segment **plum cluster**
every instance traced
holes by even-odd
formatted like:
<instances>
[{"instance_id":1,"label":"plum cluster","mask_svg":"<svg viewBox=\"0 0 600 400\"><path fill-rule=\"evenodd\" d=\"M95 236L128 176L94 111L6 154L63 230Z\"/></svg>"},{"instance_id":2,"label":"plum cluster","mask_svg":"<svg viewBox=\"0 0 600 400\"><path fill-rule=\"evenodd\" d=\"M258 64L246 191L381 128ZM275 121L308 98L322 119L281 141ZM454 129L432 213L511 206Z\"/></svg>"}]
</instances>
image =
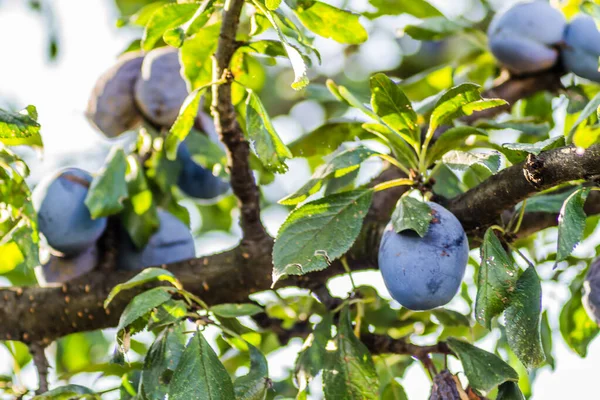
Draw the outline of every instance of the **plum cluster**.
<instances>
[{"instance_id":1,"label":"plum cluster","mask_svg":"<svg viewBox=\"0 0 600 400\"><path fill-rule=\"evenodd\" d=\"M496 15L489 26L488 30L489 46L496 59L512 72L518 74L533 73L549 69L559 64L566 70L591 81L600 82L600 73L598 69L598 60L600 56L600 34L592 17L585 15L579 15L568 24L562 13L545 1L535 0L518 3Z\"/></svg>"},{"instance_id":2,"label":"plum cluster","mask_svg":"<svg viewBox=\"0 0 600 400\"><path fill-rule=\"evenodd\" d=\"M176 120L180 109L189 93L186 82L181 75L181 67L178 50L170 47L161 47L144 54L138 52L126 53L108 70L98 79L89 99L86 114L90 122L109 138L113 138L138 127L145 121L156 127L169 128ZM182 166L182 171L178 181L179 188L189 196L201 199L210 199L229 191L229 185L204 167L194 162L185 142L179 146L178 158ZM194 126L204 132L213 140L217 140L217 135L208 116L199 109Z\"/></svg>"},{"instance_id":3,"label":"plum cluster","mask_svg":"<svg viewBox=\"0 0 600 400\"><path fill-rule=\"evenodd\" d=\"M391 222L387 226L383 234L378 254L378 263L386 286L392 297L403 306L412 310L429 310L446 304L455 296L459 289L463 278L468 260L469 249L467 236L460 222L451 212L438 204L428 201L433 217L425 236L421 237L413 231L408 230L397 233Z\"/></svg>"},{"instance_id":4,"label":"plum cluster","mask_svg":"<svg viewBox=\"0 0 600 400\"><path fill-rule=\"evenodd\" d=\"M50 259L43 267L43 272L46 282L64 282L91 271L98 263L98 250L97 243L107 227L107 218L92 218L88 209L84 202L92 180L91 174L78 168L68 168L59 171L40 182L33 191L32 200L38 215L38 228L45 238L51 253ZM117 250L117 268L122 269L135 270L195 257L194 240L187 226L174 216L160 209L158 213L160 225L158 230L143 249L137 249L124 228L119 227Z\"/></svg>"}]
</instances>

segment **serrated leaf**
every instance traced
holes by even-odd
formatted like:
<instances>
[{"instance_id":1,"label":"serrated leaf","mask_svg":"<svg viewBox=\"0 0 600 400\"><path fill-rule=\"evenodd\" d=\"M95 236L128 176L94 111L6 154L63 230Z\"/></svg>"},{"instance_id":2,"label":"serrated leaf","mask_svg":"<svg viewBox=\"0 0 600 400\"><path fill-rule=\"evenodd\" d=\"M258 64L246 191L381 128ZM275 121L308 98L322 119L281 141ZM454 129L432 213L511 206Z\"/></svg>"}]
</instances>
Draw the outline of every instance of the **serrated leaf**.
<instances>
[{"instance_id":1,"label":"serrated leaf","mask_svg":"<svg viewBox=\"0 0 600 400\"><path fill-rule=\"evenodd\" d=\"M146 268L125 283L118 284L112 289L104 303L104 308L107 308L116 295L123 291L154 281L165 281L169 282L178 289L182 288L181 284L171 272L165 269L159 268Z\"/></svg>"},{"instance_id":2,"label":"serrated leaf","mask_svg":"<svg viewBox=\"0 0 600 400\"><path fill-rule=\"evenodd\" d=\"M73 384L69 384L49 391L44 393L40 395L34 396L32 400L68 400L74 398L82 398L87 400L91 400L100 399L100 396L90 389L84 386Z\"/></svg>"},{"instance_id":3,"label":"serrated leaf","mask_svg":"<svg viewBox=\"0 0 600 400\"><path fill-rule=\"evenodd\" d=\"M228 318L234 318L244 316L251 316L263 312L262 308L254 304L249 303L243 304L232 304L229 303L225 304L221 304L210 307L210 311L218 316Z\"/></svg>"},{"instance_id":4,"label":"serrated leaf","mask_svg":"<svg viewBox=\"0 0 600 400\"><path fill-rule=\"evenodd\" d=\"M140 388L143 398L149 400L163 400L168 392L170 376L167 371L175 371L185 347L185 337L179 328L166 328L157 336L154 342L148 351L145 358L142 372Z\"/></svg>"},{"instance_id":5,"label":"serrated leaf","mask_svg":"<svg viewBox=\"0 0 600 400\"><path fill-rule=\"evenodd\" d=\"M344 142L353 141L357 138L363 138L369 134L362 128L362 122L328 122L294 141L288 146L294 157L310 157L319 155L322 156L329 154L340 146Z\"/></svg>"},{"instance_id":6,"label":"serrated leaf","mask_svg":"<svg viewBox=\"0 0 600 400\"><path fill-rule=\"evenodd\" d=\"M103 168L94 178L91 184L87 195L85 199L85 203L93 219L110 216L118 213L124 209L123 200L127 198L129 194L125 177L127 166L126 156L122 148L118 147L113 147L106 160Z\"/></svg>"},{"instance_id":7,"label":"serrated leaf","mask_svg":"<svg viewBox=\"0 0 600 400\"><path fill-rule=\"evenodd\" d=\"M180 109L178 116L174 123L171 127L165 141L165 147L168 160L175 160L179 144L184 141L192 129L199 109L201 100L208 86L202 86L190 93L186 98Z\"/></svg>"},{"instance_id":8,"label":"serrated leaf","mask_svg":"<svg viewBox=\"0 0 600 400\"><path fill-rule=\"evenodd\" d=\"M443 156L447 153L463 144L468 138L472 136L487 137L487 133L485 131L468 126L457 126L459 127L454 127L444 132L434 143L427 152L426 164L429 165Z\"/></svg>"},{"instance_id":9,"label":"serrated leaf","mask_svg":"<svg viewBox=\"0 0 600 400\"><path fill-rule=\"evenodd\" d=\"M146 26L142 39L141 46L143 50L148 51L155 47L156 43L161 40L164 33L171 29L176 28L192 18L199 7L199 3L178 3L174 4L170 3L163 6L154 12Z\"/></svg>"},{"instance_id":10,"label":"serrated leaf","mask_svg":"<svg viewBox=\"0 0 600 400\"><path fill-rule=\"evenodd\" d=\"M186 39L181 47L180 54L180 59L182 66L183 75L187 81L189 90L194 90L212 82L212 61L211 57L216 51L221 24L215 23L198 30L194 35Z\"/></svg>"},{"instance_id":11,"label":"serrated leaf","mask_svg":"<svg viewBox=\"0 0 600 400\"><path fill-rule=\"evenodd\" d=\"M329 178L338 178L348 174L358 169L363 161L379 153L361 145L341 152L334 156L331 160L317 168L307 183L295 192L287 196L279 201L280 204L289 205L294 205L299 203L318 191Z\"/></svg>"},{"instance_id":12,"label":"serrated leaf","mask_svg":"<svg viewBox=\"0 0 600 400\"><path fill-rule=\"evenodd\" d=\"M340 43L349 44L359 44L365 42L368 37L367 30L359 23L359 15L348 11L337 8L326 3L314 0L301 0L296 3L298 5L292 9L297 17L306 28L320 36L332 39Z\"/></svg>"},{"instance_id":13,"label":"serrated leaf","mask_svg":"<svg viewBox=\"0 0 600 400\"><path fill-rule=\"evenodd\" d=\"M409 400L407 395L402 386L396 379L392 379L390 383L384 387L380 396L380 400Z\"/></svg>"},{"instance_id":14,"label":"serrated leaf","mask_svg":"<svg viewBox=\"0 0 600 400\"><path fill-rule=\"evenodd\" d=\"M171 380L168 396L170 400L230 400L235 398L233 385L227 372L220 360L201 333L198 330L187 345L183 353Z\"/></svg>"},{"instance_id":15,"label":"serrated leaf","mask_svg":"<svg viewBox=\"0 0 600 400\"><path fill-rule=\"evenodd\" d=\"M391 150L394 157L400 164L408 168L417 168L417 157L415 151L410 147L408 143L401 138L398 134L386 126L380 123L363 123L362 126L365 130L373 134L386 143Z\"/></svg>"},{"instance_id":16,"label":"serrated leaf","mask_svg":"<svg viewBox=\"0 0 600 400\"><path fill-rule=\"evenodd\" d=\"M478 276L478 286L475 310L476 319L481 325L491 329L491 321L493 317L504 311L509 304L510 298L516 289L516 285L518 277L517 270L512 259L506 252L502 246L493 229L489 228L484 235L484 240L481 246L481 263Z\"/></svg>"},{"instance_id":17,"label":"serrated leaf","mask_svg":"<svg viewBox=\"0 0 600 400\"><path fill-rule=\"evenodd\" d=\"M328 313L323 318L315 327L312 333L307 337L302 350L298 355L295 365L295 377L300 388L305 387L309 381L316 377L323 368L325 363L325 359L327 343L331 338L331 330L333 318L332 314Z\"/></svg>"},{"instance_id":18,"label":"serrated leaf","mask_svg":"<svg viewBox=\"0 0 600 400\"><path fill-rule=\"evenodd\" d=\"M591 342L598 334L600 330L596 322L589 317L582 303L582 297L580 289L571 292L571 298L564 304L559 317L559 326L561 335L567 345L581 357L583 358L587 356L588 346Z\"/></svg>"},{"instance_id":19,"label":"serrated leaf","mask_svg":"<svg viewBox=\"0 0 600 400\"><path fill-rule=\"evenodd\" d=\"M494 152L486 153L475 153L453 150L448 152L442 157L442 161L451 169L457 171L465 171L475 166L480 166L484 168L492 174L497 172L500 166L500 161L501 161L499 153Z\"/></svg>"},{"instance_id":20,"label":"serrated leaf","mask_svg":"<svg viewBox=\"0 0 600 400\"><path fill-rule=\"evenodd\" d=\"M403 33L417 40L440 40L450 36L466 28L462 25L441 16L435 16L430 18L427 18L418 23L406 25L403 30Z\"/></svg>"},{"instance_id":21,"label":"serrated leaf","mask_svg":"<svg viewBox=\"0 0 600 400\"><path fill-rule=\"evenodd\" d=\"M323 376L323 388L326 399L353 400L378 399L379 381L374 363L368 350L362 342L354 335L348 307L344 307L341 313L338 328L338 333L335 339L336 350L327 354L327 358Z\"/></svg>"},{"instance_id":22,"label":"serrated leaf","mask_svg":"<svg viewBox=\"0 0 600 400\"><path fill-rule=\"evenodd\" d=\"M515 290L512 294L509 307L505 310L505 324L507 340L510 347L518 358L526 367L531 368L541 365L545 360L541 339L541 332L540 328L542 292L540 281L535 268L530 266L518 279Z\"/></svg>"},{"instance_id":23,"label":"serrated leaf","mask_svg":"<svg viewBox=\"0 0 600 400\"><path fill-rule=\"evenodd\" d=\"M510 150L520 151L536 155L539 155L541 152L561 147L565 144L563 136L558 136L534 143L506 143L501 146Z\"/></svg>"},{"instance_id":24,"label":"serrated leaf","mask_svg":"<svg viewBox=\"0 0 600 400\"><path fill-rule=\"evenodd\" d=\"M283 275L303 275L309 272L322 270L328 267L329 263L345 254L355 241L362 227L362 222L371 203L373 190L355 190L328 196L318 200L307 203L291 212L279 231L273 250L273 283L277 282Z\"/></svg>"},{"instance_id":25,"label":"serrated leaf","mask_svg":"<svg viewBox=\"0 0 600 400\"><path fill-rule=\"evenodd\" d=\"M0 109L0 142L8 146L26 145L39 148L44 147L40 133L40 125L37 121L37 111L35 107L31 105L20 112L16 113L10 112Z\"/></svg>"},{"instance_id":26,"label":"serrated leaf","mask_svg":"<svg viewBox=\"0 0 600 400\"><path fill-rule=\"evenodd\" d=\"M474 125L476 128L487 129L511 129L519 131L528 135L539 136L546 136L550 130L550 124L546 121L540 121L528 119L512 119L504 121L486 120L477 121Z\"/></svg>"},{"instance_id":27,"label":"serrated leaf","mask_svg":"<svg viewBox=\"0 0 600 400\"><path fill-rule=\"evenodd\" d=\"M390 127L401 134L404 140L411 144L414 148L418 148L421 138L421 132L417 122L417 114L413 109L411 103L399 86L383 73L374 74L370 79L371 95L371 105L375 113Z\"/></svg>"},{"instance_id":28,"label":"serrated leaf","mask_svg":"<svg viewBox=\"0 0 600 400\"><path fill-rule=\"evenodd\" d=\"M287 171L285 160L293 157L290 151L277 134L273 126L266 110L257 95L252 91L248 89L248 96L246 100L246 130L253 147L258 157L267 170L273 172L282 173Z\"/></svg>"},{"instance_id":29,"label":"serrated leaf","mask_svg":"<svg viewBox=\"0 0 600 400\"><path fill-rule=\"evenodd\" d=\"M369 3L379 10L375 13L365 13L370 18L375 18L382 15L391 15L408 14L418 18L424 18L438 16L442 16L441 12L425 0L398 1L396 0L369 0Z\"/></svg>"},{"instance_id":30,"label":"serrated leaf","mask_svg":"<svg viewBox=\"0 0 600 400\"><path fill-rule=\"evenodd\" d=\"M255 347L251 344L247 343L250 355L250 359L251 363L249 373L240 377L235 380L234 384L235 400L262 400L266 399L268 389L270 388L270 381L268 377L268 365L265 356Z\"/></svg>"},{"instance_id":31,"label":"serrated leaf","mask_svg":"<svg viewBox=\"0 0 600 400\"><path fill-rule=\"evenodd\" d=\"M525 397L521 391L518 384L514 382L505 382L499 386L498 394L495 400L525 400Z\"/></svg>"},{"instance_id":32,"label":"serrated leaf","mask_svg":"<svg viewBox=\"0 0 600 400\"><path fill-rule=\"evenodd\" d=\"M456 353L462 364L470 386L477 390L488 392L497 386L505 382L510 381L517 382L519 377L516 371L504 361L494 354L478 348L466 342L453 338L449 338L447 342L452 351Z\"/></svg>"},{"instance_id":33,"label":"serrated leaf","mask_svg":"<svg viewBox=\"0 0 600 400\"><path fill-rule=\"evenodd\" d=\"M457 118L467 115L471 115L474 111L479 111L507 104L505 100L499 99L482 99L480 92L480 86L469 83L464 83L448 90L439 98L431 115L430 120L430 124L428 132L434 132L437 127Z\"/></svg>"},{"instance_id":34,"label":"serrated leaf","mask_svg":"<svg viewBox=\"0 0 600 400\"><path fill-rule=\"evenodd\" d=\"M152 330L163 327L175 324L185 318L187 313L187 304L182 300L170 300L157 307L155 311L151 313L148 325L148 330Z\"/></svg>"},{"instance_id":35,"label":"serrated leaf","mask_svg":"<svg viewBox=\"0 0 600 400\"><path fill-rule=\"evenodd\" d=\"M167 287L157 287L144 292L134 297L125 309L121 315L117 329L117 332L121 332L139 319L147 314L156 307L171 299L171 294L176 289Z\"/></svg>"},{"instance_id":36,"label":"serrated leaf","mask_svg":"<svg viewBox=\"0 0 600 400\"><path fill-rule=\"evenodd\" d=\"M424 237L428 230L431 221L433 217L431 207L426 203L404 195L399 201L392 215L391 221L395 231L399 233L405 230L414 230L420 237Z\"/></svg>"},{"instance_id":37,"label":"serrated leaf","mask_svg":"<svg viewBox=\"0 0 600 400\"><path fill-rule=\"evenodd\" d=\"M600 106L600 92L595 97L590 100L581 113L567 134L565 140L566 144L570 144L573 143L573 139L578 127L594 113L597 113Z\"/></svg>"},{"instance_id":38,"label":"serrated leaf","mask_svg":"<svg viewBox=\"0 0 600 400\"><path fill-rule=\"evenodd\" d=\"M574 187L563 191L559 191L555 193L542 194L530 197L527 200L525 208L525 212L534 212L559 213L565 201L572 193L578 189L578 187ZM516 211L519 211L523 205L523 203L519 203L516 208Z\"/></svg>"},{"instance_id":39,"label":"serrated leaf","mask_svg":"<svg viewBox=\"0 0 600 400\"><path fill-rule=\"evenodd\" d=\"M564 203L559 214L558 223L558 246L556 260L558 262L566 260L572 252L577 244L582 240L585 227L586 215L583 208L588 195L591 189L589 188L582 188L569 196Z\"/></svg>"}]
</instances>

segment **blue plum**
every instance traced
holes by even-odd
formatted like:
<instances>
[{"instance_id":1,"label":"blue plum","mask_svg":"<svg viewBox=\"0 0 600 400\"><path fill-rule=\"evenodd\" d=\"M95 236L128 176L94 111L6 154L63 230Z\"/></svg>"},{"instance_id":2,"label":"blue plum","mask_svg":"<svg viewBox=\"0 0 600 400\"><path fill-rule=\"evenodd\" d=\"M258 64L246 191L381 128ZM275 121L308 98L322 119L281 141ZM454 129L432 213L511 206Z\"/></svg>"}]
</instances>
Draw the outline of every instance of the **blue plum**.
<instances>
[{"instance_id":1,"label":"blue plum","mask_svg":"<svg viewBox=\"0 0 600 400\"><path fill-rule=\"evenodd\" d=\"M162 47L151 51L147 54L142 65L142 73L135 86L135 99L139 108L148 119L159 126L169 127L176 121L180 108L188 94L187 84L181 75L181 66L177 49Z\"/></svg>"},{"instance_id":2,"label":"blue plum","mask_svg":"<svg viewBox=\"0 0 600 400\"><path fill-rule=\"evenodd\" d=\"M386 286L392 297L403 306L412 310L427 310L441 306L449 302L456 294L462 281L468 259L468 239L458 219L450 212L436 203L428 202L433 214L433 218L426 235L422 238L412 231L395 232L391 222L385 229L379 250L378 257L379 266Z\"/></svg>"},{"instance_id":3,"label":"blue plum","mask_svg":"<svg viewBox=\"0 0 600 400\"><path fill-rule=\"evenodd\" d=\"M160 210L158 212L160 223L159 229L150 239L148 243L142 250L138 250L129 236L123 229L121 238L117 254L117 265L119 269L130 270L140 270L148 267L177 262L195 257L195 247L192 235L188 227L176 217L166 211Z\"/></svg>"},{"instance_id":4,"label":"blue plum","mask_svg":"<svg viewBox=\"0 0 600 400\"><path fill-rule=\"evenodd\" d=\"M125 54L120 57L117 63L98 78L88 101L86 115L90 122L98 128L105 136L112 138L136 127L141 123L142 117L135 103L134 94L135 83L140 76L143 57L139 52Z\"/></svg>"},{"instance_id":5,"label":"blue plum","mask_svg":"<svg viewBox=\"0 0 600 400\"><path fill-rule=\"evenodd\" d=\"M93 219L84 201L87 195L92 176L86 171L76 168L68 168L59 171L43 180L37 185L32 194L32 201L38 215L38 229L43 234L54 253L66 256L73 256L85 251L95 243L105 230L107 222L106 218Z\"/></svg>"},{"instance_id":6,"label":"blue plum","mask_svg":"<svg viewBox=\"0 0 600 400\"><path fill-rule=\"evenodd\" d=\"M562 59L564 67L569 71L579 76L596 82L600 82L600 73L598 70L598 60L600 56L600 33L593 18L589 16L583 15L577 17L571 21L566 30L564 38L565 44L562 53Z\"/></svg>"},{"instance_id":7,"label":"blue plum","mask_svg":"<svg viewBox=\"0 0 600 400\"><path fill-rule=\"evenodd\" d=\"M43 265L42 270L43 276L46 283L62 283L74 279L87 273L94 269L98 262L98 252L97 247L93 245L82 253L72 257L64 257L51 255L49 261Z\"/></svg>"},{"instance_id":8,"label":"blue plum","mask_svg":"<svg viewBox=\"0 0 600 400\"><path fill-rule=\"evenodd\" d=\"M179 145L177 153L177 158L181 163L182 167L177 184L181 191L191 197L199 199L212 199L226 193L229 189L229 184L218 177L212 174L212 172L198 164L193 160L188 148L184 142Z\"/></svg>"},{"instance_id":9,"label":"blue plum","mask_svg":"<svg viewBox=\"0 0 600 400\"><path fill-rule=\"evenodd\" d=\"M494 18L488 28L488 35L490 48L496 59L511 71L519 74L535 72L545 70L554 66L558 60L559 53L556 47L561 43L566 26L566 21L562 13L544 1L534 1L520 2L505 10L498 13Z\"/></svg>"},{"instance_id":10,"label":"blue plum","mask_svg":"<svg viewBox=\"0 0 600 400\"><path fill-rule=\"evenodd\" d=\"M600 326L600 258L597 258L590 266L584 282L584 287L583 304L589 317L593 320Z\"/></svg>"}]
</instances>

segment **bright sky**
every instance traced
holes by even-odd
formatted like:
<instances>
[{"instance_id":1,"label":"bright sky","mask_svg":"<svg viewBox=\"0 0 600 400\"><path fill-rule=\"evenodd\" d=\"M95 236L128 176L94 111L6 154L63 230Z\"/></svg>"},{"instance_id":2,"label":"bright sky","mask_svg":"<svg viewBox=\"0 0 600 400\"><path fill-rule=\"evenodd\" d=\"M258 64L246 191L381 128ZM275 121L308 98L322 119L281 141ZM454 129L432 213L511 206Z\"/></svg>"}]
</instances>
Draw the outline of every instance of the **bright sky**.
<instances>
[{"instance_id":1,"label":"bright sky","mask_svg":"<svg viewBox=\"0 0 600 400\"><path fill-rule=\"evenodd\" d=\"M135 32L126 32L116 29L114 23L116 14L107 0L95 0L77 1L57 0L53 2L60 26L60 57L56 63L47 63L45 33L39 17L26 9L21 0L5 0L0 3L0 53L2 57L0 64L0 108L9 104L21 107L31 103L37 106L45 145L44 159L31 164L34 181L68 159L70 163L95 171L102 163L110 143L90 127L83 115L89 92L97 77L112 64L115 58L135 36ZM590 394L598 392L595 380L600 362L600 340L596 340L589 348L589 357L584 360L568 349L557 334L555 338L555 356L557 360L557 371L551 372L548 367L541 370L534 386L534 399L589 398ZM411 368L402 381L411 400L427 399L429 392L429 382L424 372L418 368ZM302 111L311 109L304 103L293 111L292 117L279 118L277 122L285 131L283 137L291 138L302 132L301 121ZM565 287L554 287L547 291L553 295L544 297L545 305L551 310L551 323L556 324L558 306L566 300L567 292ZM236 237L218 234L206 238L202 250L226 247L234 243ZM271 370L275 374L284 366L291 366L294 348L270 358ZM271 232L275 232L286 212L276 206L266 210L267 222ZM388 296L378 273L357 274L357 280L376 284L383 295ZM349 291L348 279L337 279L331 288L342 296ZM9 371L8 356L0 350L0 374ZM301 176L307 173L305 163L293 161L289 168L302 170ZM30 366L24 375L30 379L36 379ZM289 180L280 179L284 189L289 189ZM390 42L382 39L379 46ZM374 54L372 47L365 55Z\"/></svg>"}]
</instances>

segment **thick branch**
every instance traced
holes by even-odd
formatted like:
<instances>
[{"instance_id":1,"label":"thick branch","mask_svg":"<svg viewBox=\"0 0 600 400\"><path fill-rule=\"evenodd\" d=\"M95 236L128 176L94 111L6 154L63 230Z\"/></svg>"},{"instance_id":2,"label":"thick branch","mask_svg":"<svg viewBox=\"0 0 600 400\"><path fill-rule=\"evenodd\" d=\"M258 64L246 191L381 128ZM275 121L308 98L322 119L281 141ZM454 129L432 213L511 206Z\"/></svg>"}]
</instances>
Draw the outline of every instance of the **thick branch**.
<instances>
[{"instance_id":1,"label":"thick branch","mask_svg":"<svg viewBox=\"0 0 600 400\"><path fill-rule=\"evenodd\" d=\"M233 77L228 68L237 47L235 39L239 24L239 20L244 0L232 0L226 3L226 8L223 12L223 19L213 66L213 80L217 81L223 78L225 83L213 85L212 90L213 95L211 108L215 123L215 127L227 149L228 168L231 179L231 188L238 199L241 213L240 220L244 241L261 241L269 238L260 219L260 193L255 181L252 170L249 165L249 145L237 121L235 110L231 100L231 86Z\"/></svg>"}]
</instances>

